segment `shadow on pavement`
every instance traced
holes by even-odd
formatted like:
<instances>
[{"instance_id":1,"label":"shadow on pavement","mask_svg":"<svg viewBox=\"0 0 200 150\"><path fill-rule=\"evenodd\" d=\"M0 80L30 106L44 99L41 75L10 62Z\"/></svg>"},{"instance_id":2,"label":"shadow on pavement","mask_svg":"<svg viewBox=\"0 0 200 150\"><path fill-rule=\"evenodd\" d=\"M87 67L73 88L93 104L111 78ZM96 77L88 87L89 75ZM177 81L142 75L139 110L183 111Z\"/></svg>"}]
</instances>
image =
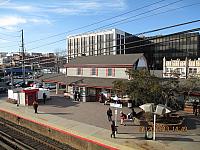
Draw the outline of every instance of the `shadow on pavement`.
<instances>
[{"instance_id":1,"label":"shadow on pavement","mask_svg":"<svg viewBox=\"0 0 200 150\"><path fill-rule=\"evenodd\" d=\"M179 138L175 137L156 137L156 140L169 141L182 141L195 142L200 142L198 141L194 141L193 139L189 138L183 138L177 137Z\"/></svg>"},{"instance_id":2,"label":"shadow on pavement","mask_svg":"<svg viewBox=\"0 0 200 150\"><path fill-rule=\"evenodd\" d=\"M120 137L116 136L115 139L139 139L136 137L130 137L124 138L126 137ZM144 138L143 137L143 139L144 139Z\"/></svg>"},{"instance_id":3,"label":"shadow on pavement","mask_svg":"<svg viewBox=\"0 0 200 150\"><path fill-rule=\"evenodd\" d=\"M42 106L48 105L49 106L53 107L64 108L72 106L78 107L79 102L73 102L72 100L64 98L65 97L57 96L51 96L51 99L50 100L46 100L44 105L44 101L42 100L39 101L39 105Z\"/></svg>"},{"instance_id":4,"label":"shadow on pavement","mask_svg":"<svg viewBox=\"0 0 200 150\"><path fill-rule=\"evenodd\" d=\"M43 112L45 113L41 112L38 112L38 114L46 114L59 115L71 115L73 113L47 113Z\"/></svg>"},{"instance_id":5,"label":"shadow on pavement","mask_svg":"<svg viewBox=\"0 0 200 150\"><path fill-rule=\"evenodd\" d=\"M187 128L187 130L189 130L196 129L198 124L199 126L200 124L200 118L195 116L191 114L192 115L189 115L185 116L185 119L183 123Z\"/></svg>"}]
</instances>

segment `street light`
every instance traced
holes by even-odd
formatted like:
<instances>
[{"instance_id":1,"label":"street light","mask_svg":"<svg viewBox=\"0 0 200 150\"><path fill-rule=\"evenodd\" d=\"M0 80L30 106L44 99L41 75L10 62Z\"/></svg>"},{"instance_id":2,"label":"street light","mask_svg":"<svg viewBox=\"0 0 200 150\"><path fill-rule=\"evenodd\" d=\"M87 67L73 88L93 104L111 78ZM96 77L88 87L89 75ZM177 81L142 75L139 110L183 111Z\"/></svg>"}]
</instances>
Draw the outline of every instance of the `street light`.
<instances>
[{"instance_id":1,"label":"street light","mask_svg":"<svg viewBox=\"0 0 200 150\"><path fill-rule=\"evenodd\" d=\"M166 105L158 104L156 107L156 111L154 108L154 103L149 103L145 104L140 106L138 106L146 112L149 112L153 114L154 115L153 124L153 140L155 140L156 136L155 138L156 134L156 115L163 115L171 112L171 109L165 106Z\"/></svg>"}]
</instances>

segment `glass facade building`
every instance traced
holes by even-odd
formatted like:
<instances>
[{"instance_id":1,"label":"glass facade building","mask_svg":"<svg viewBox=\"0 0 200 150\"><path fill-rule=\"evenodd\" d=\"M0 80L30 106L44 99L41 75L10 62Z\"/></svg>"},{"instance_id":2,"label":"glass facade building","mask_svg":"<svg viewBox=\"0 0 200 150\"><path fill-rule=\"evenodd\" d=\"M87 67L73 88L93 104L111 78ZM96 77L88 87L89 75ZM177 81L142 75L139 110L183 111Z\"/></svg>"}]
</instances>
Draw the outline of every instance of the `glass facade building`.
<instances>
[{"instance_id":1,"label":"glass facade building","mask_svg":"<svg viewBox=\"0 0 200 150\"><path fill-rule=\"evenodd\" d=\"M186 57L190 59L198 59L196 58L200 57L200 52L199 43L200 45L199 38L199 33L178 33L174 34L164 36L150 37L149 36L149 40L153 43L151 47L150 45L149 47L153 53L153 67L156 69L162 69L162 62L164 57L167 59L176 59L185 60Z\"/></svg>"},{"instance_id":2,"label":"glass facade building","mask_svg":"<svg viewBox=\"0 0 200 150\"><path fill-rule=\"evenodd\" d=\"M163 68L163 58L170 59L176 59L185 60L186 57L190 59L195 59L200 58L200 36L198 31L192 30L185 31L167 35L162 35L147 37L135 36L129 33L116 29L112 29L103 31L99 32L95 32L73 36L69 36L67 39L67 57L67 62L71 61L70 60L79 56L86 56L93 55L91 56L102 55L113 55L124 54L143 53L147 60L148 66L150 69L154 69L159 70Z\"/></svg>"},{"instance_id":3,"label":"glass facade building","mask_svg":"<svg viewBox=\"0 0 200 150\"><path fill-rule=\"evenodd\" d=\"M164 57L169 60L170 59L176 59L185 60L186 56L189 59L195 59L200 58L200 37L199 32L189 32L183 31L185 32L181 32L167 35L163 35L148 37L142 37L131 39L126 44L126 53L144 53L145 57L147 58L148 66L151 69L163 70L163 59Z\"/></svg>"}]
</instances>

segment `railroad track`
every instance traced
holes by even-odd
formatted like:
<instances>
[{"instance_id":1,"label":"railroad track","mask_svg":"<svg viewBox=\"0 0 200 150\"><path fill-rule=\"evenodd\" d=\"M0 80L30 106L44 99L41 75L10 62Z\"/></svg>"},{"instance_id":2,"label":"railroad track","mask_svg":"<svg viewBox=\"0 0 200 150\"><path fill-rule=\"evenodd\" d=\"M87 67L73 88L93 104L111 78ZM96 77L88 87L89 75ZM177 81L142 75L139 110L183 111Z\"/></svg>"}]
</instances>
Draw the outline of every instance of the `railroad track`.
<instances>
[{"instance_id":1,"label":"railroad track","mask_svg":"<svg viewBox=\"0 0 200 150\"><path fill-rule=\"evenodd\" d=\"M75 150L75 148L73 148L70 146L51 139L47 137L32 131L28 129L8 121L1 118L0 119L0 149L11 150Z\"/></svg>"}]
</instances>

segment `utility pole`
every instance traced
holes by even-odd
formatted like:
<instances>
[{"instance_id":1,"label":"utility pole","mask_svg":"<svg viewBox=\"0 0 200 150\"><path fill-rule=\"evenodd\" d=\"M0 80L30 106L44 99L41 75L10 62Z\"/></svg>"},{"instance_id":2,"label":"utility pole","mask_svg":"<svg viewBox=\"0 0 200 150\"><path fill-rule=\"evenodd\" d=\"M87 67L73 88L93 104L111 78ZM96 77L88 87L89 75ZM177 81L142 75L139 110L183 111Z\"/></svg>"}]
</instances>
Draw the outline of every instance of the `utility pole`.
<instances>
[{"instance_id":1,"label":"utility pole","mask_svg":"<svg viewBox=\"0 0 200 150\"><path fill-rule=\"evenodd\" d=\"M11 89L15 88L13 86L14 82L13 73L13 68L12 59L10 63L11 72L10 76L11 78Z\"/></svg>"},{"instance_id":2,"label":"utility pole","mask_svg":"<svg viewBox=\"0 0 200 150\"><path fill-rule=\"evenodd\" d=\"M22 69L23 77L23 81L25 84L25 65L24 58L25 60L24 49L24 41L23 28L21 31L22 37L21 35L22 44L21 42L22 46L21 44L22 50Z\"/></svg>"}]
</instances>

